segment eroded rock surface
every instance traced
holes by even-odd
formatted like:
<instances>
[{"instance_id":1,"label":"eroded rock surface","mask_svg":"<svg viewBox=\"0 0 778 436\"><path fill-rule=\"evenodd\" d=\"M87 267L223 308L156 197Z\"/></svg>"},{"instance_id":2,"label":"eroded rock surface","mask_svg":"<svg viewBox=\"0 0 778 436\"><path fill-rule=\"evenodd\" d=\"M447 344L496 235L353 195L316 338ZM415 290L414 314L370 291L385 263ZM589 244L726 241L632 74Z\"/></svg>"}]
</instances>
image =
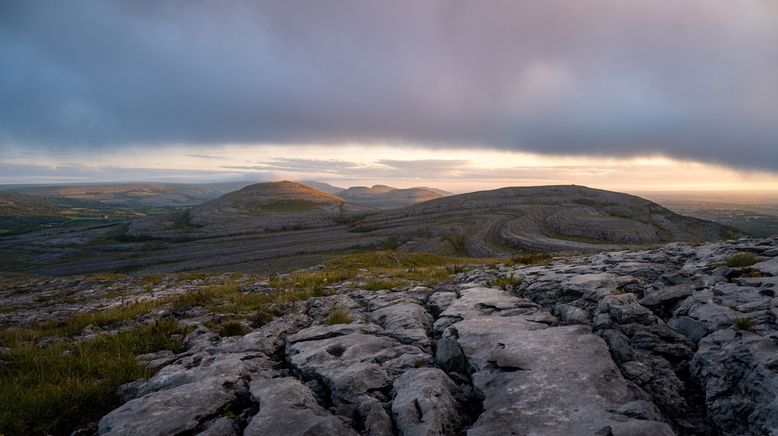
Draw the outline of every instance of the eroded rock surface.
<instances>
[{"instance_id":1,"label":"eroded rock surface","mask_svg":"<svg viewBox=\"0 0 778 436\"><path fill-rule=\"evenodd\" d=\"M99 420L99 434L401 435L778 435L778 273L772 269L778 259L778 239L744 240L698 245L671 244L650 250L601 253L593 256L559 258L546 265L522 265L481 268L455 275L453 284L375 292L341 286L334 295L313 298L290 313L242 336L222 338L194 320L184 354L156 356L149 364L161 368L152 378L122 387L125 403ZM741 250L758 254L758 263L750 267L725 267L726 260ZM326 325L327 314L336 307L348 311L350 324ZM523 283L502 289L495 285L499 277L523 276Z\"/></svg>"}]
</instances>

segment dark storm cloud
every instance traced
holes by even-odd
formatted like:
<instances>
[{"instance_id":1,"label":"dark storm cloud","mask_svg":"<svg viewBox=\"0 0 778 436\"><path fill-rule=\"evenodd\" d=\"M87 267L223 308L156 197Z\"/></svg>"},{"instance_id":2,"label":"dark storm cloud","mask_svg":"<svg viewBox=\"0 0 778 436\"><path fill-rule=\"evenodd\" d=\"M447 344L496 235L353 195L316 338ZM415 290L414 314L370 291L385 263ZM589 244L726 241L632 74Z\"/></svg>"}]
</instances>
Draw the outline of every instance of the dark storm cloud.
<instances>
[{"instance_id":1,"label":"dark storm cloud","mask_svg":"<svg viewBox=\"0 0 778 436\"><path fill-rule=\"evenodd\" d=\"M778 8L772 0L655 0L651 1L573 0L460 2L436 0L362 1L145 1L7 1L0 3L0 148L119 147L125 144L218 143L385 141L437 146L496 147L555 153L623 155L658 153L778 170Z\"/></svg>"}]
</instances>

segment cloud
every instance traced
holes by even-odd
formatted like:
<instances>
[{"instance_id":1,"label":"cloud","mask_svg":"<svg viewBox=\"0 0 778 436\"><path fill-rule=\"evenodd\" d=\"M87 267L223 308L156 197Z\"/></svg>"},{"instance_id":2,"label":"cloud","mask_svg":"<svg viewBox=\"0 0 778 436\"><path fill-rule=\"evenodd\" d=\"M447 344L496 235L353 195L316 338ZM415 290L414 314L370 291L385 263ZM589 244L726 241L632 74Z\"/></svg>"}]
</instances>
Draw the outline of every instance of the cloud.
<instances>
[{"instance_id":1,"label":"cloud","mask_svg":"<svg viewBox=\"0 0 778 436\"><path fill-rule=\"evenodd\" d=\"M620 0L500 0L476 2L398 0L389 2L335 0L327 1L142 2L79 0L68 2L3 2L0 11L0 147L51 150L61 148L119 148L130 144L157 147L164 144L401 142L429 146L489 147L566 154L639 155L657 153L740 166L778 170L778 8L772 0L706 0L631 2Z\"/></svg>"},{"instance_id":2,"label":"cloud","mask_svg":"<svg viewBox=\"0 0 778 436\"><path fill-rule=\"evenodd\" d=\"M255 172L248 174L240 172L181 169L142 168L106 166L91 166L73 165L51 166L43 165L6 163L0 162L0 184L36 183L91 182L159 181L172 182L192 182L215 181L242 180L260 181L265 179L266 174L261 172Z\"/></svg>"}]
</instances>

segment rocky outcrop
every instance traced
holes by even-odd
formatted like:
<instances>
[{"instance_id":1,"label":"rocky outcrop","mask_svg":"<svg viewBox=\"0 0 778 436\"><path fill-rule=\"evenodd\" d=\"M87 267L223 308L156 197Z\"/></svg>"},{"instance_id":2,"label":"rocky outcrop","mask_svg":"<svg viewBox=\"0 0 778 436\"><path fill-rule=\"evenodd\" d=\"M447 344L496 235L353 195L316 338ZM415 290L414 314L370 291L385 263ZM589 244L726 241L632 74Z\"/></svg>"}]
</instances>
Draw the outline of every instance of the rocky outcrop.
<instances>
[{"instance_id":1,"label":"rocky outcrop","mask_svg":"<svg viewBox=\"0 0 778 436\"><path fill-rule=\"evenodd\" d=\"M162 367L153 378L123 386L124 404L101 419L100 434L195 434L472 435L512 434L519 435L772 435L778 430L778 301L775 296L777 281L770 269L778 254L778 239L746 240L702 245L672 244L651 250L610 252L587 257L560 258L547 265L482 268L456 275L454 284L376 292L342 286L336 295L312 298L296 310L242 336L223 339L200 324L188 335L189 350L177 356L162 356L154 361ZM730 256L745 250L759 253L759 263L749 268L722 267ZM326 325L327 313L335 307L349 311L351 323ZM493 286L496 278L521 275L525 281L510 291Z\"/></svg>"}]
</instances>

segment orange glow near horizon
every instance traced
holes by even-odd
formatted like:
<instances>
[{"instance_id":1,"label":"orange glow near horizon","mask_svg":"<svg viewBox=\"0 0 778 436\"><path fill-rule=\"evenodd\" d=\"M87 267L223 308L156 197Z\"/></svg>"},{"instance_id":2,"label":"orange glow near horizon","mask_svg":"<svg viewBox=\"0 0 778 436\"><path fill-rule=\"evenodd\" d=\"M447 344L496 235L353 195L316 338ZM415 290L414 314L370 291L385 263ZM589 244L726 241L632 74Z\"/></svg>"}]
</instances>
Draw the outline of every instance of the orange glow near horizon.
<instances>
[{"instance_id":1,"label":"orange glow near horizon","mask_svg":"<svg viewBox=\"0 0 778 436\"><path fill-rule=\"evenodd\" d=\"M778 191L778 174L751 170L744 171L713 164L681 160L662 156L619 157L564 156L483 149L428 148L408 145L373 145L349 144L340 146L324 145L232 145L201 147L194 146L166 147L150 152L146 149L90 152L87 159L84 152L64 152L26 159L23 153L5 160L8 164L44 165L51 168L77 166L87 173L90 168L100 169L102 176L90 181L110 181L111 171L142 169L158 171L157 181L280 180L317 180L340 186L386 184L398 187L431 186L456 193L510 186L573 184L627 192L686 191ZM3 179L1 183L30 183L56 180L15 180ZM166 170L179 176L166 177ZM75 179L60 181L89 182ZM133 177L126 176L121 181L127 181Z\"/></svg>"}]
</instances>

